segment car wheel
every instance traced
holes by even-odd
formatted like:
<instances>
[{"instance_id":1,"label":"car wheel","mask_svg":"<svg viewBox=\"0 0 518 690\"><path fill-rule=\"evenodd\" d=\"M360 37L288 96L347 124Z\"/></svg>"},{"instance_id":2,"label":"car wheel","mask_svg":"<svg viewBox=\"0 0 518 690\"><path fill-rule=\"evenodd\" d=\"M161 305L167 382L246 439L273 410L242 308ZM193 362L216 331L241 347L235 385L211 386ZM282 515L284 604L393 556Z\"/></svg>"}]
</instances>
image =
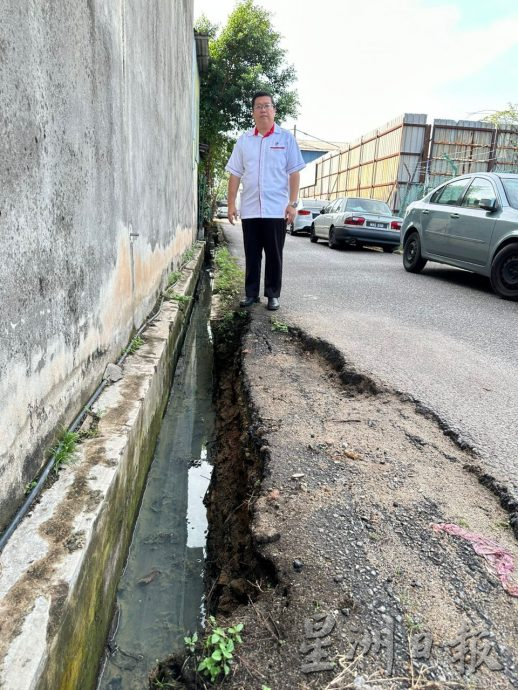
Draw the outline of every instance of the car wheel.
<instances>
[{"instance_id":1,"label":"car wheel","mask_svg":"<svg viewBox=\"0 0 518 690\"><path fill-rule=\"evenodd\" d=\"M422 257L420 239L417 232L413 232L405 239L403 254L403 264L406 271L414 273L419 273L425 267L427 260Z\"/></svg>"},{"instance_id":2,"label":"car wheel","mask_svg":"<svg viewBox=\"0 0 518 690\"><path fill-rule=\"evenodd\" d=\"M315 228L313 223L310 230L310 240L312 243L316 243L318 240L318 239L315 233Z\"/></svg>"},{"instance_id":3,"label":"car wheel","mask_svg":"<svg viewBox=\"0 0 518 690\"><path fill-rule=\"evenodd\" d=\"M493 290L501 297L505 299L518 300L518 243L514 243L506 246L496 254L492 264L490 277Z\"/></svg>"},{"instance_id":4,"label":"car wheel","mask_svg":"<svg viewBox=\"0 0 518 690\"><path fill-rule=\"evenodd\" d=\"M395 248L396 247L384 246L383 245L382 249L384 253L388 253L390 254L394 252Z\"/></svg>"},{"instance_id":5,"label":"car wheel","mask_svg":"<svg viewBox=\"0 0 518 690\"><path fill-rule=\"evenodd\" d=\"M329 235L328 244L329 248L333 249L337 249L339 246L339 244L336 239L336 235L334 227L331 227L329 231Z\"/></svg>"}]
</instances>

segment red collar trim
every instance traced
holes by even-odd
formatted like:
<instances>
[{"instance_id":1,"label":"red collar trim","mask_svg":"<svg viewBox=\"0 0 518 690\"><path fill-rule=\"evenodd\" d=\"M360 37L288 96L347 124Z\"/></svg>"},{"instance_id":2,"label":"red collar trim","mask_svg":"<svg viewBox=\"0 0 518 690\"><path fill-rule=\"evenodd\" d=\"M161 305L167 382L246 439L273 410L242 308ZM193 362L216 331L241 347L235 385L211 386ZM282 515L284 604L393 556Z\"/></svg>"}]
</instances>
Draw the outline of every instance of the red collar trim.
<instances>
[{"instance_id":1,"label":"red collar trim","mask_svg":"<svg viewBox=\"0 0 518 690\"><path fill-rule=\"evenodd\" d=\"M275 124L273 124L270 130L264 135L263 134L263 138L265 138L273 134L275 129ZM254 136L258 136L259 134L258 128L256 127L255 126L254 135Z\"/></svg>"}]
</instances>

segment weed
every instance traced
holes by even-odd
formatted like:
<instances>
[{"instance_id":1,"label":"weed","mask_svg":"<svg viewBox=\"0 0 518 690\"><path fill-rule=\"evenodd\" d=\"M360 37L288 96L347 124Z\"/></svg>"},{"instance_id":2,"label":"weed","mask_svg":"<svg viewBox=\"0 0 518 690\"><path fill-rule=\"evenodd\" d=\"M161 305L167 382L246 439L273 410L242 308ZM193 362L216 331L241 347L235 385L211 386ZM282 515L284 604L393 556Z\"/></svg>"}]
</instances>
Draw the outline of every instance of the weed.
<instances>
[{"instance_id":1,"label":"weed","mask_svg":"<svg viewBox=\"0 0 518 690\"><path fill-rule=\"evenodd\" d=\"M78 434L78 439L81 441L86 439L93 438L97 437L99 434L98 428L96 427L91 427L91 428L84 430L79 431Z\"/></svg>"},{"instance_id":2,"label":"weed","mask_svg":"<svg viewBox=\"0 0 518 690\"><path fill-rule=\"evenodd\" d=\"M127 349L127 353L131 354L135 353L144 343L143 339L139 336L135 336L130 343Z\"/></svg>"},{"instance_id":3,"label":"weed","mask_svg":"<svg viewBox=\"0 0 518 690\"><path fill-rule=\"evenodd\" d=\"M374 542L376 542L380 541L381 538L379 534L378 533L369 531L367 534L368 539Z\"/></svg>"},{"instance_id":4,"label":"weed","mask_svg":"<svg viewBox=\"0 0 518 690\"><path fill-rule=\"evenodd\" d=\"M173 688L177 687L177 685L167 681L162 681L158 679L153 679L153 687L156 688L160 689L165 688Z\"/></svg>"},{"instance_id":5,"label":"weed","mask_svg":"<svg viewBox=\"0 0 518 690\"><path fill-rule=\"evenodd\" d=\"M37 480L33 480L25 485L25 492L24 490L25 495L26 495L30 494L37 484Z\"/></svg>"},{"instance_id":6,"label":"weed","mask_svg":"<svg viewBox=\"0 0 518 690\"><path fill-rule=\"evenodd\" d=\"M171 272L168 276L167 285L169 287L173 286L180 278L182 274L181 271L176 270L176 271Z\"/></svg>"},{"instance_id":7,"label":"weed","mask_svg":"<svg viewBox=\"0 0 518 690\"><path fill-rule=\"evenodd\" d=\"M232 310L233 300L238 293L243 279L243 273L237 264L237 259L231 255L227 247L223 246L217 248L214 255L214 261L216 269L213 290L215 294L219 294L224 314Z\"/></svg>"},{"instance_id":8,"label":"weed","mask_svg":"<svg viewBox=\"0 0 518 690\"><path fill-rule=\"evenodd\" d=\"M182 305L186 304L192 300L192 296L180 294L175 292L174 292L169 295L170 299L177 302L181 305Z\"/></svg>"},{"instance_id":9,"label":"weed","mask_svg":"<svg viewBox=\"0 0 518 690\"><path fill-rule=\"evenodd\" d=\"M195 245L184 252L181 259L180 263L182 266L189 262L195 255L196 251L196 245Z\"/></svg>"},{"instance_id":10,"label":"weed","mask_svg":"<svg viewBox=\"0 0 518 690\"><path fill-rule=\"evenodd\" d=\"M76 449L76 446L79 436L78 432L72 432L65 430L62 434L57 444L53 447L51 453L55 456L53 468L56 474L62 466L69 463Z\"/></svg>"},{"instance_id":11,"label":"weed","mask_svg":"<svg viewBox=\"0 0 518 690\"><path fill-rule=\"evenodd\" d=\"M198 639L198 635L196 631L192 636L185 636L184 639L185 646L186 646L191 654L195 654L194 653Z\"/></svg>"},{"instance_id":12,"label":"weed","mask_svg":"<svg viewBox=\"0 0 518 690\"><path fill-rule=\"evenodd\" d=\"M409 632L412 634L420 632L422 628L422 622L418 621L416 617L410 613L406 613L404 618L405 624Z\"/></svg>"},{"instance_id":13,"label":"weed","mask_svg":"<svg viewBox=\"0 0 518 690\"><path fill-rule=\"evenodd\" d=\"M461 518L457 520L458 524L458 525L466 529L469 528L469 524L468 523L464 518Z\"/></svg>"},{"instance_id":14,"label":"weed","mask_svg":"<svg viewBox=\"0 0 518 690\"><path fill-rule=\"evenodd\" d=\"M243 628L243 624L225 628L218 626L214 617L210 615L210 629L205 639L203 647L205 654L201 661L198 665L197 670L210 678L212 684L221 674L228 675L233 658L233 654L236 644L242 643L242 639L240 634ZM194 635L190 638L186 638L186 644L190 650L192 646Z\"/></svg>"},{"instance_id":15,"label":"weed","mask_svg":"<svg viewBox=\"0 0 518 690\"><path fill-rule=\"evenodd\" d=\"M288 333L288 326L274 317L272 317L271 320L271 330L284 333Z\"/></svg>"}]
</instances>

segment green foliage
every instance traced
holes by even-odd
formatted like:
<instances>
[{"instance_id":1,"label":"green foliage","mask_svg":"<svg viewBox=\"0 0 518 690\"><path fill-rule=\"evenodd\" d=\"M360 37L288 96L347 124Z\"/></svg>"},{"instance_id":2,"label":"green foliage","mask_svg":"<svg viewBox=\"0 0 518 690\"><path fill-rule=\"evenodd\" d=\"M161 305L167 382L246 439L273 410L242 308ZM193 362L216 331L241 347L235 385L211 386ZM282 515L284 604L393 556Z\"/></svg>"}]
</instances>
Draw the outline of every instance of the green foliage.
<instances>
[{"instance_id":1,"label":"green foliage","mask_svg":"<svg viewBox=\"0 0 518 690\"><path fill-rule=\"evenodd\" d=\"M139 336L135 336L130 343L127 349L127 353L131 354L135 353L144 343L143 339Z\"/></svg>"},{"instance_id":2,"label":"green foliage","mask_svg":"<svg viewBox=\"0 0 518 690\"><path fill-rule=\"evenodd\" d=\"M170 287L174 285L180 278L182 274L181 271L176 270L172 272L168 275L167 286Z\"/></svg>"},{"instance_id":3,"label":"green foliage","mask_svg":"<svg viewBox=\"0 0 518 690\"><path fill-rule=\"evenodd\" d=\"M185 645L191 654L194 654L197 642L198 642L198 635L196 631L192 636L186 636L184 637L184 641Z\"/></svg>"},{"instance_id":4,"label":"green foliage","mask_svg":"<svg viewBox=\"0 0 518 690\"><path fill-rule=\"evenodd\" d=\"M195 255L196 251L196 246L192 246L184 252L180 261L180 263L182 266L189 262Z\"/></svg>"},{"instance_id":5,"label":"green foliage","mask_svg":"<svg viewBox=\"0 0 518 690\"><path fill-rule=\"evenodd\" d=\"M92 427L86 430L82 430L78 433L78 437L80 441L82 441L86 439L93 438L97 437L99 434L97 427Z\"/></svg>"},{"instance_id":6,"label":"green foliage","mask_svg":"<svg viewBox=\"0 0 518 690\"><path fill-rule=\"evenodd\" d=\"M236 644L242 643L242 639L240 634L244 626L241 624L232 627L224 628L217 625L215 618L211 616L209 620L210 622L210 628L204 642L203 648L205 655L198 665L197 670L209 678L212 683L222 674L225 676L229 673L234 651Z\"/></svg>"},{"instance_id":7,"label":"green foliage","mask_svg":"<svg viewBox=\"0 0 518 690\"><path fill-rule=\"evenodd\" d=\"M231 318L233 315L233 302L240 289L243 279L243 272L237 264L237 259L231 255L226 245L217 248L214 255L215 273L213 292L219 295L223 312L223 318Z\"/></svg>"},{"instance_id":8,"label":"green foliage","mask_svg":"<svg viewBox=\"0 0 518 690\"><path fill-rule=\"evenodd\" d=\"M288 333L289 330L287 325L276 318L272 316L271 321L271 330L284 333Z\"/></svg>"},{"instance_id":9,"label":"green foliage","mask_svg":"<svg viewBox=\"0 0 518 690\"><path fill-rule=\"evenodd\" d=\"M168 293L168 298L179 303L179 305L184 305L188 303L192 300L192 296L182 294L174 292L170 293Z\"/></svg>"},{"instance_id":10,"label":"green foliage","mask_svg":"<svg viewBox=\"0 0 518 690\"><path fill-rule=\"evenodd\" d=\"M276 118L280 123L287 117L296 115L298 102L296 91L290 88L296 78L295 68L284 61L286 52L281 46L281 34L273 29L270 12L254 4L253 0L243 0L238 3L221 30L204 16L197 20L195 30L209 35L209 64L207 72L201 75L200 110L200 141L209 145L209 152L203 163L210 196L214 202L224 174L224 167L232 149L236 133L252 126L251 101L254 91L265 90L273 94L277 112Z\"/></svg>"},{"instance_id":11,"label":"green foliage","mask_svg":"<svg viewBox=\"0 0 518 690\"><path fill-rule=\"evenodd\" d=\"M25 495L26 495L30 494L32 490L33 490L37 483L37 482L38 481L34 480L25 485L25 492L24 490Z\"/></svg>"},{"instance_id":12,"label":"green foliage","mask_svg":"<svg viewBox=\"0 0 518 690\"><path fill-rule=\"evenodd\" d=\"M503 126L511 124L518 125L518 103L508 103L508 108L501 111L494 111L482 118L483 121L491 123L498 126Z\"/></svg>"},{"instance_id":13,"label":"green foliage","mask_svg":"<svg viewBox=\"0 0 518 690\"><path fill-rule=\"evenodd\" d=\"M79 436L78 433L65 430L62 434L56 445L52 448L51 453L54 457L53 469L57 473L62 466L68 464L71 460L75 451Z\"/></svg>"}]
</instances>

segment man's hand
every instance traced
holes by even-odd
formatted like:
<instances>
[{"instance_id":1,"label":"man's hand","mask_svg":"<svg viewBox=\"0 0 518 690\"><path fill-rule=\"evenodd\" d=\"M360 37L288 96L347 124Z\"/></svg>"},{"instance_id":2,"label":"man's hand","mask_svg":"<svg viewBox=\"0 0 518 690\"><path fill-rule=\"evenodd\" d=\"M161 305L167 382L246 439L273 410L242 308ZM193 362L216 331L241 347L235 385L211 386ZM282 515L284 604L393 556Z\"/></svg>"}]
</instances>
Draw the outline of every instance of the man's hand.
<instances>
[{"instance_id":1,"label":"man's hand","mask_svg":"<svg viewBox=\"0 0 518 690\"><path fill-rule=\"evenodd\" d=\"M294 222L296 214L296 210L293 206L289 205L288 205L285 210L285 218L287 222L287 224L290 224Z\"/></svg>"},{"instance_id":2,"label":"man's hand","mask_svg":"<svg viewBox=\"0 0 518 690\"><path fill-rule=\"evenodd\" d=\"M228 203L228 219L231 224L234 225L238 218L238 216L235 204Z\"/></svg>"}]
</instances>

